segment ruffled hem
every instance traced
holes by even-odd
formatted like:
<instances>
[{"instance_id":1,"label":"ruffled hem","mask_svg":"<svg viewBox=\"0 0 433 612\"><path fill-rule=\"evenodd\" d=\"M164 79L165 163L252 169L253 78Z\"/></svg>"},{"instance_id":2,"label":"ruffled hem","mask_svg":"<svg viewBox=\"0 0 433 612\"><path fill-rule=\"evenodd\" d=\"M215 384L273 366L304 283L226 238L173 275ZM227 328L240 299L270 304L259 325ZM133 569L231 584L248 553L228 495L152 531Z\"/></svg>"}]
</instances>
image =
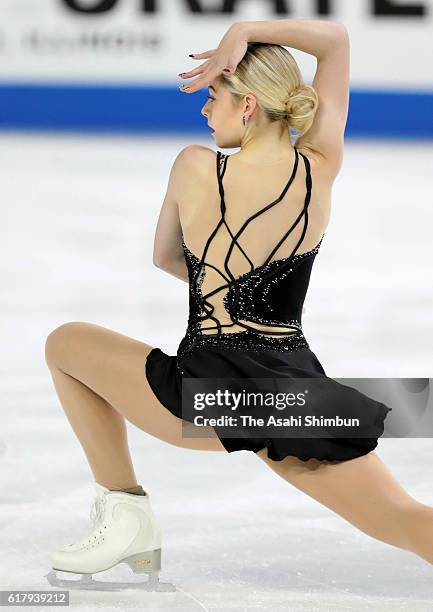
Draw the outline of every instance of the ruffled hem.
<instances>
[{"instance_id":1,"label":"ruffled hem","mask_svg":"<svg viewBox=\"0 0 433 612\"><path fill-rule=\"evenodd\" d=\"M378 443L378 438L339 439L335 438L299 438L295 440L290 438L267 439L263 440L239 438L229 438L219 437L221 442L228 453L244 450L256 453L265 448L269 449L266 456L273 461L282 461L288 456L293 456L305 462L311 459L322 461L347 461L364 455L375 449Z\"/></svg>"},{"instance_id":2,"label":"ruffled hem","mask_svg":"<svg viewBox=\"0 0 433 612\"><path fill-rule=\"evenodd\" d=\"M372 451L377 447L378 442L377 440L371 445L363 449L348 448L344 454L340 454L334 451L326 453L314 454L306 452L307 453L293 453L289 452L285 453L276 453L272 447L266 445L261 448L268 448L267 455L268 459L279 462L284 460L287 456L292 456L304 462L314 459L320 461L346 461L354 459L367 454ZM256 453L259 451L255 450L253 451Z\"/></svg>"}]
</instances>

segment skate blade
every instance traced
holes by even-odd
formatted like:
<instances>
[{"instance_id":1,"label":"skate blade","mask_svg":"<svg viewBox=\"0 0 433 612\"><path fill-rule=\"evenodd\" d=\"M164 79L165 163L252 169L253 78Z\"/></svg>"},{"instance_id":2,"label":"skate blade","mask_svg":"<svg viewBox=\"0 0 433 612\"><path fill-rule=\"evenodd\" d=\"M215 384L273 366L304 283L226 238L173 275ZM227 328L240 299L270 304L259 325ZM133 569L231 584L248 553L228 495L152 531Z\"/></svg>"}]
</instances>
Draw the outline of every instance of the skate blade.
<instances>
[{"instance_id":1,"label":"skate blade","mask_svg":"<svg viewBox=\"0 0 433 612\"><path fill-rule=\"evenodd\" d=\"M45 575L50 585L67 589L111 591L122 591L126 589L134 589L146 591L165 592L172 592L176 591L176 587L171 583L159 581L159 577L157 573L149 573L147 579L141 582L121 582L94 580L91 574L81 574L81 579L63 579L58 577L57 570L52 570Z\"/></svg>"}]
</instances>

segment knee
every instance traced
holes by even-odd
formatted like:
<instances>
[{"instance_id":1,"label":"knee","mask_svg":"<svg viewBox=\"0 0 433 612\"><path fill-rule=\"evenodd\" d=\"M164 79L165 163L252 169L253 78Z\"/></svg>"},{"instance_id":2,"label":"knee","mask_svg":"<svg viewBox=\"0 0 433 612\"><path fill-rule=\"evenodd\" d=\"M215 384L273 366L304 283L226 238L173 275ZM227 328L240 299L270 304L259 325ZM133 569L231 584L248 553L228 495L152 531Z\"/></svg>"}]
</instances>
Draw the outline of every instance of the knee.
<instances>
[{"instance_id":1,"label":"knee","mask_svg":"<svg viewBox=\"0 0 433 612\"><path fill-rule=\"evenodd\" d=\"M70 336L77 328L81 324L78 322L67 322L54 329L47 337L45 343L45 360L48 365L57 365L61 356L61 351L64 350Z\"/></svg>"}]
</instances>

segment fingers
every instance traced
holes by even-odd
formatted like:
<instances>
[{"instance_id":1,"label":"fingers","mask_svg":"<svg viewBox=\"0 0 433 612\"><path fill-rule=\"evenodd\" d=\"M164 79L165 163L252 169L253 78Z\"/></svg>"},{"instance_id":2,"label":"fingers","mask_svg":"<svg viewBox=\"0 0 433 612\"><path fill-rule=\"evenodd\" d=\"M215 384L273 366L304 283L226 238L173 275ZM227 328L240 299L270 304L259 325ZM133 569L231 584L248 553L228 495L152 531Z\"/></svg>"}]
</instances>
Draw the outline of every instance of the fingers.
<instances>
[{"instance_id":1,"label":"fingers","mask_svg":"<svg viewBox=\"0 0 433 612\"><path fill-rule=\"evenodd\" d=\"M211 76L211 72L205 69L200 70L201 77L193 81L180 85L179 89L187 93L193 93L198 90L207 86L211 82L214 77Z\"/></svg>"},{"instance_id":2,"label":"fingers","mask_svg":"<svg viewBox=\"0 0 433 612\"><path fill-rule=\"evenodd\" d=\"M211 57L214 53L215 53L216 49L211 49L213 50L209 50L201 53L190 54L193 59L202 59Z\"/></svg>"},{"instance_id":3,"label":"fingers","mask_svg":"<svg viewBox=\"0 0 433 612\"><path fill-rule=\"evenodd\" d=\"M179 76L180 76L183 78L189 78L195 76L203 71L203 66L200 66L190 71L181 73Z\"/></svg>"},{"instance_id":4,"label":"fingers","mask_svg":"<svg viewBox=\"0 0 433 612\"><path fill-rule=\"evenodd\" d=\"M180 85L179 88L181 90L188 93L192 93L197 90L205 86L209 83L211 79L207 79L204 83L203 78L202 80L197 79L195 81ZM190 78L200 74L203 74L209 63L209 60L208 60L196 68L190 71L178 74L182 78ZM210 58L214 54L215 50L210 50L202 53L198 53L190 55L195 59L201 59L209 57Z\"/></svg>"},{"instance_id":5,"label":"fingers","mask_svg":"<svg viewBox=\"0 0 433 612\"><path fill-rule=\"evenodd\" d=\"M206 86L207 83L196 80L197 81L193 81L186 84L180 84L179 89L187 93L193 93L199 89Z\"/></svg>"}]
</instances>

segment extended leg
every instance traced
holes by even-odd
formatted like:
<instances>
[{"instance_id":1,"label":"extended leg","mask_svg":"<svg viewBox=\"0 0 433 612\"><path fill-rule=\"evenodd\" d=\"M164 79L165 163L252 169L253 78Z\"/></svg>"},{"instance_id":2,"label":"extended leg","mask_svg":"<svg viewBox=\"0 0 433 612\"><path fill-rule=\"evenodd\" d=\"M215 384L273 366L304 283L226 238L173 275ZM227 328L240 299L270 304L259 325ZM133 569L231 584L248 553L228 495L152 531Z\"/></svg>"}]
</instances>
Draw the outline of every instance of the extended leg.
<instances>
[{"instance_id":1,"label":"extended leg","mask_svg":"<svg viewBox=\"0 0 433 612\"><path fill-rule=\"evenodd\" d=\"M353 460L338 462L320 462L313 459L305 463L292 455L279 462L270 460L267 456L267 449L263 449L256 454L274 471L285 480L335 512L362 531L370 536L389 544L415 553L429 562L433 564L433 508L415 500L396 480L374 451Z\"/></svg>"}]
</instances>

